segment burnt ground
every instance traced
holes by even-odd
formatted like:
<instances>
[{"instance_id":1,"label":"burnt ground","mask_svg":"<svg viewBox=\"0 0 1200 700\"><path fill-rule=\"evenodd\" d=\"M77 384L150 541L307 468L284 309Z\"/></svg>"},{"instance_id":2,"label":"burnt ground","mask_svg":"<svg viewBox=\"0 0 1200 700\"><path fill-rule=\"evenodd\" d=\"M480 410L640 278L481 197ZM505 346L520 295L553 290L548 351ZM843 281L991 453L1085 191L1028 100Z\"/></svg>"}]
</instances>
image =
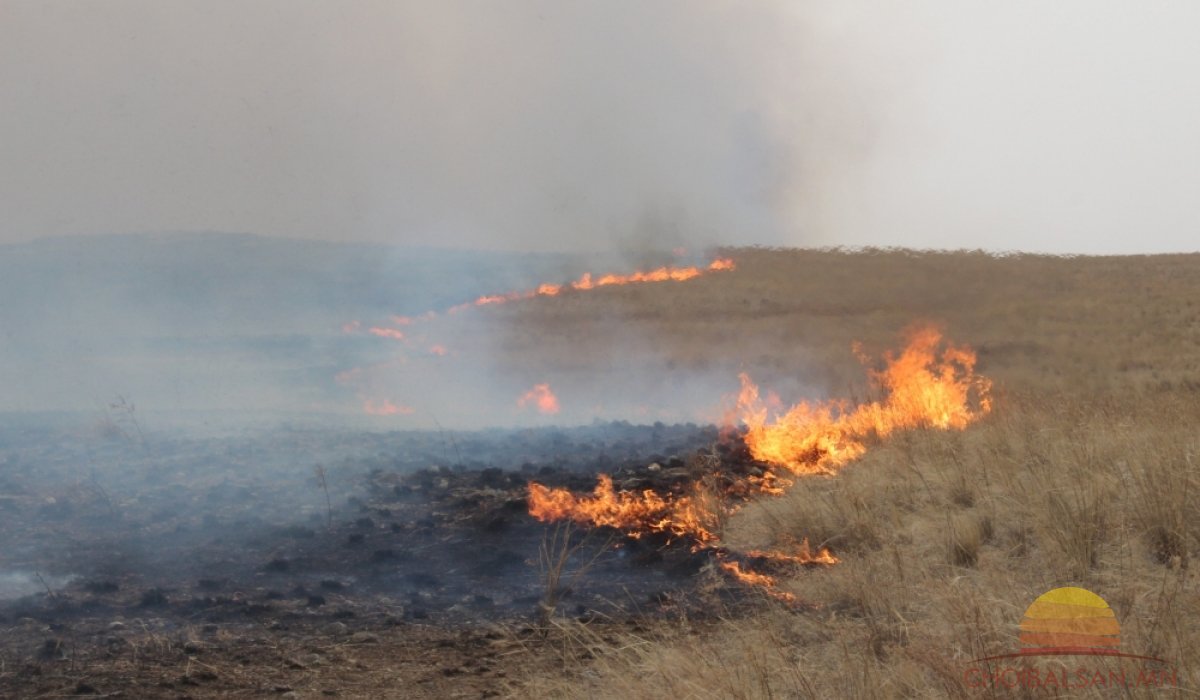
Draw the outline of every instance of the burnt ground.
<instances>
[{"instance_id":1,"label":"burnt ground","mask_svg":"<svg viewBox=\"0 0 1200 700\"><path fill-rule=\"evenodd\" d=\"M743 469L754 469L738 446L719 445L712 426L608 423L569 429L378 433L298 428L221 436L143 433L134 425L93 428L28 424L0 428L0 697L108 696L113 697L487 697L501 693L520 667L555 661L541 628L546 586L538 551L554 529L526 514L526 485L530 480L590 492L598 472L611 473L619 486L681 491L716 460ZM563 588L554 614L621 629L646 619L680 615L702 621L712 600L695 594L706 581L708 555L661 536L630 539L615 531L576 531L571 535L580 546L567 568L590 562L586 572ZM734 603L742 592L731 586L717 594Z\"/></svg>"}]
</instances>

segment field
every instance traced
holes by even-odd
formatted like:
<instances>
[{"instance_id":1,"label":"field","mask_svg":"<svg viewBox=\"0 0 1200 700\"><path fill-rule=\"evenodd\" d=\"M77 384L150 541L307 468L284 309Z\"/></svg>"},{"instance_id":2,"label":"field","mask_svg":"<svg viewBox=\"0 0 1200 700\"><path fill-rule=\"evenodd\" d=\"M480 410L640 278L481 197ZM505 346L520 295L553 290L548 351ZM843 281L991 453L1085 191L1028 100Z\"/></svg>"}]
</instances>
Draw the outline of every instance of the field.
<instances>
[{"instance_id":1,"label":"field","mask_svg":"<svg viewBox=\"0 0 1200 700\"><path fill-rule=\"evenodd\" d=\"M1195 256L1065 258L888 252L735 251L739 271L641 300L636 325L688 364L717 364L750 348L784 373L823 377L832 396L868 393L850 347L856 339L877 354L915 321L930 320L979 352L979 371L996 382L992 415L963 432L913 431L882 443L836 477L803 480L784 496L746 508L729 522L726 541L763 546L788 535L831 544L843 563L802 574L790 589L819 608L813 614L793 615L772 609L695 634L680 628L604 646L568 680L544 677L536 681L539 692L600 697L803 697L972 696L989 692L967 687L963 674L971 659L1014 651L1021 612L1042 592L1065 584L1089 588L1104 595L1120 620L1124 648L1165 659L1176 666L1181 688L1195 681L1200 643L1200 598L1192 562L1197 546L1197 421L1200 417L1200 306L1200 259ZM571 323L549 306L534 322ZM1074 692L1125 696L1126 690L1095 687Z\"/></svg>"},{"instance_id":2,"label":"field","mask_svg":"<svg viewBox=\"0 0 1200 700\"><path fill-rule=\"evenodd\" d=\"M547 610L547 553L553 565L555 526L532 521L513 500L533 476L583 491L597 472L622 468L645 478L645 464L678 454L682 469L699 469L719 438L705 425L461 436L452 444L436 432L368 435L332 430L217 443L182 440L158 456L121 445L97 448L100 476L35 464L38 436L68 442L59 431L14 430L1 474L0 526L15 535L0 566L82 576L0 608L0 696L44 697L125 692L125 697L482 697L706 698L1047 696L1069 691L981 682L979 658L1015 652L1023 613L1038 596L1053 588L1078 585L1104 597L1120 624L1121 651L1159 659L1150 668L1164 674L1135 688L1091 681L1070 696L1148 697L1176 684L1185 693L1200 679L1200 591L1192 561L1200 550L1197 458L1200 382L1200 255L1071 258L973 253L732 249L737 269L679 282L608 288L500 305L454 330L461 347L487 343L496 372L518 377L556 376L564 397L610 378L624 395L637 390L622 374L671 377L623 404L677 407L699 387L736 386L740 370L787 399L843 397L856 403L879 395L859 357L881 358L919 324L932 324L978 354L977 371L993 382L991 412L963 430L916 428L871 441L865 454L831 476L802 477L781 496L755 499L721 523L720 542L746 552L807 540L832 550L839 564L784 570L779 588L798 600L791 604L726 580L711 566L668 552L662 561L636 570L590 556L610 550L594 537L562 566L575 598ZM471 527L493 528L459 515L468 495L474 519L507 509L502 536L515 564L486 584L504 604L480 601L478 578L427 598L421 615L385 585L397 566L412 575L414 562L447 582L474 553ZM206 490L247 493L238 512L212 515L197 503ZM292 477L301 454L343 465L331 490L310 472ZM640 604L592 610L589 594L626 586ZM1135 677L1148 667L1132 659L1091 657L1086 667ZM139 541L138 551L101 573L100 555L125 541ZM263 463L261 474L205 467L211 454L230 464ZM401 498L423 479L439 488L452 496ZM195 453L145 487L163 458ZM228 572L205 573L196 552L228 564ZM422 477L424 467L450 461L464 468ZM440 539L462 553L442 559L429 544ZM1047 661L1039 669L1066 668L1075 680L1076 660ZM719 419L719 394L695 411ZM118 421L107 430L134 440L130 424ZM88 540L96 530L116 533L102 542ZM300 440L294 455L271 451ZM649 606L664 579L671 590ZM291 519L308 529L299 543ZM63 466L73 458L46 447ZM476 604L451 605L466 592ZM207 538L223 532L224 550Z\"/></svg>"}]
</instances>

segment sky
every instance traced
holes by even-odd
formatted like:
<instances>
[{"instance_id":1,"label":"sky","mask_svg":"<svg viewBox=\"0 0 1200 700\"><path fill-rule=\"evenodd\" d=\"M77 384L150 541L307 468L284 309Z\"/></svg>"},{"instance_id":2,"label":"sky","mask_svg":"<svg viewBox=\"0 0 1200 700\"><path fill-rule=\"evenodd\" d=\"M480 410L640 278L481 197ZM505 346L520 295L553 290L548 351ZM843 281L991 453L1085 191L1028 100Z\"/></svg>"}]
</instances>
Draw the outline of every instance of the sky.
<instances>
[{"instance_id":1,"label":"sky","mask_svg":"<svg viewBox=\"0 0 1200 700\"><path fill-rule=\"evenodd\" d=\"M796 1L636 0L388 1L233 0L0 1L0 244L62 235L174 231L229 231L312 239L518 250L603 250L648 245L888 246L1093 253L1200 250L1200 79L1200 5L1190 0L1026 0Z\"/></svg>"}]
</instances>

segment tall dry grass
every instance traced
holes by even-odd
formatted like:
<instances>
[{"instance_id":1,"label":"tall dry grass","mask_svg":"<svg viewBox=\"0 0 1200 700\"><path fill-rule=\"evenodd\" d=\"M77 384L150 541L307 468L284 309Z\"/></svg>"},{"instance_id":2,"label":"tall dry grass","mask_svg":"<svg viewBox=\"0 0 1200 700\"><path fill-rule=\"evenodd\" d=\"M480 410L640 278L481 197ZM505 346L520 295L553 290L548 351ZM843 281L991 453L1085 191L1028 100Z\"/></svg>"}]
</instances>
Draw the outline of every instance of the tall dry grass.
<instances>
[{"instance_id":1,"label":"tall dry grass","mask_svg":"<svg viewBox=\"0 0 1200 700\"><path fill-rule=\"evenodd\" d=\"M1200 256L1105 258L993 257L976 253L733 251L739 270L660 290L633 289L514 311L508 320L529 330L551 325L558 331L547 347L509 347L551 361L587 331L579 312L623 315L677 362L707 368L750 360L763 367L815 376L830 394L870 391L847 348L857 339L873 350L895 345L897 331L916 321L940 321L953 339L979 349L981 371L997 382L993 414L964 432L917 430L894 436L834 477L801 479L786 495L752 504L725 523L724 538L736 548L763 547L807 539L831 547L844 562L831 568L797 571L785 587L817 608L796 612L766 600L755 615L732 615L716 624L664 623L639 635L601 636L583 626L566 630L588 653L560 674L532 675L512 687L515 695L610 698L972 697L1021 693L970 689L963 678L971 659L1017 650L1017 626L1026 607L1041 593L1066 584L1085 587L1103 595L1119 617L1123 650L1164 658L1176 668L1185 693L1200 693L1200 596L1194 564L1200 543ZM1090 690L1072 696L1150 697L1161 690Z\"/></svg>"}]
</instances>

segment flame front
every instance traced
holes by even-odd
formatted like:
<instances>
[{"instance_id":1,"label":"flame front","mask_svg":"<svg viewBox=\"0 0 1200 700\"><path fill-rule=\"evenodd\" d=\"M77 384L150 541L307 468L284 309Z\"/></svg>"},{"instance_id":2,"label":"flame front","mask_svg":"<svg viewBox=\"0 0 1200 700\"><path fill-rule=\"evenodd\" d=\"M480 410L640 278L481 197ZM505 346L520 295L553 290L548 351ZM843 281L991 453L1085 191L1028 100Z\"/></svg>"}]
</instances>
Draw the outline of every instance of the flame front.
<instances>
[{"instance_id":1,"label":"flame front","mask_svg":"<svg viewBox=\"0 0 1200 700\"><path fill-rule=\"evenodd\" d=\"M544 296L556 296L567 290L585 291L607 286L690 280L709 272L733 270L735 266L732 259L722 258L713 260L707 267L685 267L664 266L648 271L639 271L629 274L606 274L596 277L589 273L585 273L577 280L564 284L543 283L533 290L480 296L472 302L458 305L450 309L451 314L473 307L478 307L498 304Z\"/></svg>"},{"instance_id":2,"label":"flame front","mask_svg":"<svg viewBox=\"0 0 1200 700\"><path fill-rule=\"evenodd\" d=\"M748 569L736 555L772 565L833 565L839 559L824 546L814 553L806 539L792 552L752 551L737 555L721 547L716 522L738 510L749 498L783 493L792 482L774 470L782 470L792 476L830 474L867 451L870 438L881 439L899 430L923 427L960 430L990 411L990 382L974 372L976 356L970 349L943 344L940 332L928 326L912 332L907 346L897 355L885 355L885 367L871 375L884 398L855 406L845 401L798 404L769 421L769 406L781 405L771 393L765 403L759 399L759 390L744 373L737 406L745 426L744 441L753 458L770 466L760 473L737 477L714 498L705 498L698 484L691 495L615 489L611 476L601 475L591 496L578 496L565 489L529 483L529 513L541 521L571 520L579 524L617 528L635 538L652 532L690 538L694 550L708 549L715 552L718 566L738 581L763 588L771 596L790 603L796 600L794 595L777 589L777 577Z\"/></svg>"},{"instance_id":3,"label":"flame front","mask_svg":"<svg viewBox=\"0 0 1200 700\"><path fill-rule=\"evenodd\" d=\"M758 387L743 373L738 405L746 430L744 441L755 458L782 468L795 475L832 472L866 452L869 437L884 438L898 430L925 427L961 429L990 411L990 381L974 373L976 354L967 348L947 346L939 352L943 338L936 328L924 327L913 332L906 348L898 355L885 355L886 366L872 376L885 398L852 407L843 401L816 403L801 402L769 421L768 410L759 400Z\"/></svg>"}]
</instances>

